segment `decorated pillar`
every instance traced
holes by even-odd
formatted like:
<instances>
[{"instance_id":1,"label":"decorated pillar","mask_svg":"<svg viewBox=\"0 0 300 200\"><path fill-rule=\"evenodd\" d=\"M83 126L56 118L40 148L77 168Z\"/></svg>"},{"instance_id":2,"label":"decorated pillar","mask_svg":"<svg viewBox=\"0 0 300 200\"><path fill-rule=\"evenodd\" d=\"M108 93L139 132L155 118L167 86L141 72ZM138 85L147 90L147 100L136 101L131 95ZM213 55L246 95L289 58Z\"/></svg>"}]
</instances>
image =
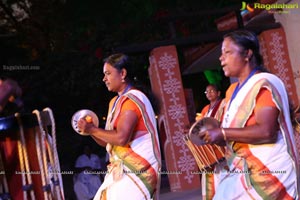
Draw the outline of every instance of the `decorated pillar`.
<instances>
[{"instance_id":1,"label":"decorated pillar","mask_svg":"<svg viewBox=\"0 0 300 200\"><path fill-rule=\"evenodd\" d=\"M276 28L278 29L273 29L262 32L259 36L261 51L263 57L264 65L270 72L278 76L284 83L290 99L290 103L295 106L298 105L298 100L296 88L294 79L293 70L291 64L287 47L286 37L283 28Z\"/></svg>"},{"instance_id":2,"label":"decorated pillar","mask_svg":"<svg viewBox=\"0 0 300 200\"><path fill-rule=\"evenodd\" d=\"M184 132L190 127L188 115L183 86L182 83L176 47L174 46L166 46L153 49L149 58L150 62L149 73L153 92L159 98L161 105L160 114L158 118L158 125L160 134L164 134L166 135L159 138L165 138L162 145L167 171L161 173L167 173L171 191L181 191L198 188L200 189L200 177L198 173L192 173L198 171L198 168L193 156L190 152L183 139Z\"/></svg>"},{"instance_id":3,"label":"decorated pillar","mask_svg":"<svg viewBox=\"0 0 300 200\"><path fill-rule=\"evenodd\" d=\"M284 9L282 10L286 13L283 14L279 13L275 13L274 16L275 20L281 23L285 33L286 37L286 41L288 49L290 61L294 76L294 79L295 85L299 86L300 84L300 58L299 54L300 44L299 32L300 28L300 13L298 8L296 9ZM298 105L300 105L300 87L296 87L296 89L298 97ZM300 2L297 0L291 0L288 4L293 4L298 3L300 6Z\"/></svg>"}]
</instances>

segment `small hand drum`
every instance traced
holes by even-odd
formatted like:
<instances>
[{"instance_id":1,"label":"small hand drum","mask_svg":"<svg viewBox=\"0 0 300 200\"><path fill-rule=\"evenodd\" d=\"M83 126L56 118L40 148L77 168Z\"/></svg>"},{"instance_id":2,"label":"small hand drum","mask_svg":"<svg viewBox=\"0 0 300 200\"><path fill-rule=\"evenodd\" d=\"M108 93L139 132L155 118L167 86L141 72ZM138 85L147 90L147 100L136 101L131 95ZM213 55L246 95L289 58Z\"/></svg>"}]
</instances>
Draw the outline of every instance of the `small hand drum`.
<instances>
[{"instance_id":1,"label":"small hand drum","mask_svg":"<svg viewBox=\"0 0 300 200\"><path fill-rule=\"evenodd\" d=\"M201 139L207 129L208 130L214 128L218 128L220 125L219 121L211 117L205 117L195 122L191 127L188 134L184 137L184 139L187 145L194 157L198 166L200 171L203 172L201 171L213 170L214 165L220 162L225 159L225 148L217 145L215 144L206 144L204 140Z\"/></svg>"},{"instance_id":2,"label":"small hand drum","mask_svg":"<svg viewBox=\"0 0 300 200\"><path fill-rule=\"evenodd\" d=\"M220 125L219 121L214 118L210 117L205 117L195 122L191 127L188 134L191 142L195 144L196 145L204 145L207 143L200 138L204 133L207 130L220 127Z\"/></svg>"},{"instance_id":3,"label":"small hand drum","mask_svg":"<svg viewBox=\"0 0 300 200\"><path fill-rule=\"evenodd\" d=\"M99 121L97 115L92 111L87 109L83 109L78 111L72 116L71 123L73 129L79 134L84 136L88 136L90 134L81 132L78 128L77 123L81 118L86 118L86 120L91 119L91 121L97 128L99 124Z\"/></svg>"}]
</instances>

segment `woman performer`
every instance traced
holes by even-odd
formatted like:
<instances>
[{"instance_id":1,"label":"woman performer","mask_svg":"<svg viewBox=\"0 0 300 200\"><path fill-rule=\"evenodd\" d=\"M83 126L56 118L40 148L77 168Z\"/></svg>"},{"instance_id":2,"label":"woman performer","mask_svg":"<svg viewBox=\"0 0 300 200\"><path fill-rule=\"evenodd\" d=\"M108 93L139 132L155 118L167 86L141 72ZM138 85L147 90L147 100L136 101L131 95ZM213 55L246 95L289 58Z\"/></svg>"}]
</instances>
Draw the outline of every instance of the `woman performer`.
<instances>
[{"instance_id":1,"label":"woman performer","mask_svg":"<svg viewBox=\"0 0 300 200\"><path fill-rule=\"evenodd\" d=\"M130 79L130 67L129 58L123 54L114 54L105 59L103 69L104 77L103 79L109 91L118 93L118 95L111 100L109 104L109 112L105 129L99 128L83 119L79 120L78 125L79 129L85 133L89 133L99 145L105 146L110 156L110 164L108 167L108 172L103 183L99 189L94 199L104 199L115 200L124 199L125 196L131 199L148 199L155 198L159 193L160 177L159 173L161 166L159 143L155 115L150 102L144 93L134 88Z\"/></svg>"},{"instance_id":2,"label":"woman performer","mask_svg":"<svg viewBox=\"0 0 300 200\"><path fill-rule=\"evenodd\" d=\"M222 127L206 131L202 139L208 143L219 143L226 140L227 146L226 160L229 167L229 171L222 173L222 177L213 199L281 199L298 199L299 189L299 178L297 178L298 168L296 164L297 158L297 152L295 148L292 124L290 118L288 98L286 90L282 81L277 77L269 73L264 73L261 68L262 60L259 50L259 44L256 35L246 30L240 30L225 35L222 45L222 52L220 60L226 77L238 77L238 82L232 84L228 89L226 93L226 104Z\"/></svg>"},{"instance_id":3,"label":"woman performer","mask_svg":"<svg viewBox=\"0 0 300 200\"><path fill-rule=\"evenodd\" d=\"M197 121L203 118L204 117L213 117L220 121L223 112L222 99L220 95L221 95L221 91L219 90L217 85L213 84L208 84L210 85L207 85L205 93L206 97L209 101L210 103L203 108L200 114L197 113L196 120Z\"/></svg>"},{"instance_id":4,"label":"woman performer","mask_svg":"<svg viewBox=\"0 0 300 200\"><path fill-rule=\"evenodd\" d=\"M208 84L205 92L206 98L211 102L203 108L200 114L196 116L196 122L204 117L212 117L220 121L223 113L224 107L224 100L222 100L221 95L221 91L219 90L217 85L213 84ZM224 161L220 161L222 162L216 164L212 167L208 173L203 173L201 178L202 188L202 200L209 199L207 200L212 199L217 188L219 181L220 181L219 176L220 171L226 166L226 162Z\"/></svg>"}]
</instances>

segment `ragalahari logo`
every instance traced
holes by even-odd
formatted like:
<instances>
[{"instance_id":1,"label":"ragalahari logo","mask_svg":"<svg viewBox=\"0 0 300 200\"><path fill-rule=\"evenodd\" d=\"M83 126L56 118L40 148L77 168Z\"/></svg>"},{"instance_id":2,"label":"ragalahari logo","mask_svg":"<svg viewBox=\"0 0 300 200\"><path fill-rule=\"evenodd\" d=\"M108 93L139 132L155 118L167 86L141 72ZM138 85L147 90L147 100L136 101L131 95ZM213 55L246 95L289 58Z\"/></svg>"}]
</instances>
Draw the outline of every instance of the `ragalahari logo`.
<instances>
[{"instance_id":1,"label":"ragalahari logo","mask_svg":"<svg viewBox=\"0 0 300 200\"><path fill-rule=\"evenodd\" d=\"M242 6L240 10L246 10L246 9L250 12L254 12L254 8L251 7L249 3L248 5L247 3L243 1L242 4Z\"/></svg>"},{"instance_id":2,"label":"ragalahari logo","mask_svg":"<svg viewBox=\"0 0 300 200\"><path fill-rule=\"evenodd\" d=\"M251 4L251 5L243 1L242 4L242 6L240 10L244 11L246 10L250 12L254 12L254 10L258 9L265 10L266 10L270 13L279 13L281 14L285 13L289 13L290 10L295 9L299 9L299 7L298 3L290 3L292 4L284 3L275 3L271 4L265 3L255 3Z\"/></svg>"}]
</instances>

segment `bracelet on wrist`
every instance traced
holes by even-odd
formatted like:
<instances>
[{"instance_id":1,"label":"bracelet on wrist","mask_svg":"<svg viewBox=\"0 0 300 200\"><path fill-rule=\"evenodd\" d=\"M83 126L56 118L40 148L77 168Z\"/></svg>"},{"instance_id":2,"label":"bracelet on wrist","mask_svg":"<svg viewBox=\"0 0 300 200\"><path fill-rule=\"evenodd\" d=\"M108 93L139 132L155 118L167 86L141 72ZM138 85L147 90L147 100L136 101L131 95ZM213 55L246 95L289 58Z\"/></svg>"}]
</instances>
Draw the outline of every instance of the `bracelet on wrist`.
<instances>
[{"instance_id":1,"label":"bracelet on wrist","mask_svg":"<svg viewBox=\"0 0 300 200\"><path fill-rule=\"evenodd\" d=\"M224 141L226 141L227 140L226 135L226 133L224 129L222 127L221 129L221 133L222 131Z\"/></svg>"}]
</instances>

